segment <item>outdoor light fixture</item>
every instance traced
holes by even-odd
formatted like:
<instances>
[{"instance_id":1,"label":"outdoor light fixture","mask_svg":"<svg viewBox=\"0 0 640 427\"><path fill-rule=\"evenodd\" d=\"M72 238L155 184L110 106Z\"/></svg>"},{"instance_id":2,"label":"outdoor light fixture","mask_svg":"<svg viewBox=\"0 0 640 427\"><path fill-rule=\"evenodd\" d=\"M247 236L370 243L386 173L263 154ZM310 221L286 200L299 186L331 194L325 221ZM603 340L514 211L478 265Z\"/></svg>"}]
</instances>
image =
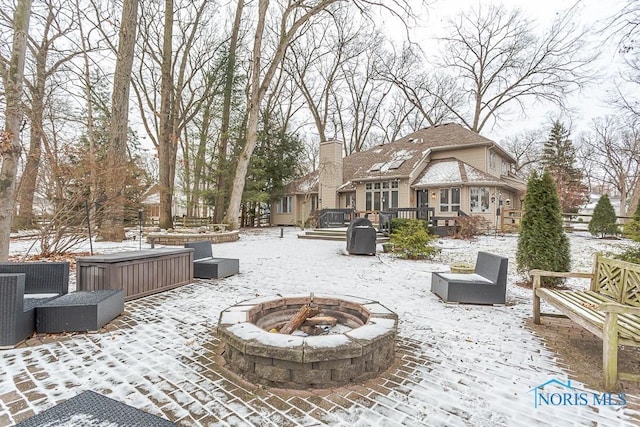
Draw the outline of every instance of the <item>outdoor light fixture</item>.
<instances>
[{"instance_id":1,"label":"outdoor light fixture","mask_svg":"<svg viewBox=\"0 0 640 427\"><path fill-rule=\"evenodd\" d=\"M436 199L436 195L435 190L433 193L432 191L431 198L435 200Z\"/></svg>"}]
</instances>

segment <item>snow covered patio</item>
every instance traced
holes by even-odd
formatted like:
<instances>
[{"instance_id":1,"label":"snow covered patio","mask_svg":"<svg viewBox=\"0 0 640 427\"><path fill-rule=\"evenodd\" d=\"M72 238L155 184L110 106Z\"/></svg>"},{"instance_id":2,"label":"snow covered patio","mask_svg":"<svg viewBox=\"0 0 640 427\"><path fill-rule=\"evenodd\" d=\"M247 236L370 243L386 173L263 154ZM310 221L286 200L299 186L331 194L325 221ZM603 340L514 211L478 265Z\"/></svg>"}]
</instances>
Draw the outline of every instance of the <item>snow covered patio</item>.
<instances>
[{"instance_id":1,"label":"snow covered patio","mask_svg":"<svg viewBox=\"0 0 640 427\"><path fill-rule=\"evenodd\" d=\"M297 239L298 228L286 228L282 239L279 228L241 232L240 241L213 246L214 256L240 258L241 274L220 280L202 280L171 291L128 302L124 314L99 333L34 338L20 348L0 352L0 425L11 425L89 389L182 425L292 426L299 425L411 426L458 425L637 425L640 421L640 397L637 385L631 383L626 405L605 405L592 402L582 405L534 405L538 386L553 380L564 383L571 379L572 393L601 394L596 385L589 388L580 382L580 373L574 373L529 327L531 315L531 290L514 285L519 278L515 271L516 236L483 236L473 241L438 239L442 252L434 261L408 261L395 259L380 250L377 256L345 256L345 242ZM215 330L220 312L241 301L262 296L313 292L319 294L344 294L375 299L399 315L396 363L383 375L369 382L326 391L287 391L257 387L232 376L220 367ZM506 306L446 305L430 291L431 271L446 271L453 261L474 262L479 250L509 257L509 274ZM590 271L593 251L616 251L627 242L595 239L584 233L570 234L574 270ZM98 243L96 253L122 250L123 246ZM31 241L12 242L12 251L21 254ZM599 361L601 348L582 346ZM551 384L545 391L567 392ZM124 245L137 250L138 241ZM553 323L553 329L561 329L563 324Z\"/></svg>"}]
</instances>

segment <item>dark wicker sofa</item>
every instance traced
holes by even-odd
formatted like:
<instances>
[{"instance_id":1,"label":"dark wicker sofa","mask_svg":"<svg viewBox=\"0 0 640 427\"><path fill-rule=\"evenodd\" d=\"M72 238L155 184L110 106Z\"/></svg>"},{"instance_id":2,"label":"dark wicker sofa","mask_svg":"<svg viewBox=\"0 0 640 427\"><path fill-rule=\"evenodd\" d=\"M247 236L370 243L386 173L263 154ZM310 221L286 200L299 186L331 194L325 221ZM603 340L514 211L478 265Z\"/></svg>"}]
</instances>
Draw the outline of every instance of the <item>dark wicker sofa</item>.
<instances>
[{"instance_id":1,"label":"dark wicker sofa","mask_svg":"<svg viewBox=\"0 0 640 427\"><path fill-rule=\"evenodd\" d=\"M0 348L12 348L35 332L36 318L36 307L68 292L69 262L6 262L0 264Z\"/></svg>"}]
</instances>

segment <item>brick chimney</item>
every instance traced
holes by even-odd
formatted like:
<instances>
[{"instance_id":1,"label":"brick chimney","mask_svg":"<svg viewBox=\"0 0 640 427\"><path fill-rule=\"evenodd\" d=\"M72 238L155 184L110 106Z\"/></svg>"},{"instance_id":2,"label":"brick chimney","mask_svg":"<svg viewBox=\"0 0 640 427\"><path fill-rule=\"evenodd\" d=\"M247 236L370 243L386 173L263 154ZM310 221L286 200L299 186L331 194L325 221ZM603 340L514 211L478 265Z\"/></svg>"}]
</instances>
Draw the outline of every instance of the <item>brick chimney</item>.
<instances>
[{"instance_id":1,"label":"brick chimney","mask_svg":"<svg viewBox=\"0 0 640 427\"><path fill-rule=\"evenodd\" d=\"M336 191L343 183L342 143L338 141L326 141L320 142L319 157L319 198L320 200L319 207L323 209L340 207L338 195Z\"/></svg>"}]
</instances>

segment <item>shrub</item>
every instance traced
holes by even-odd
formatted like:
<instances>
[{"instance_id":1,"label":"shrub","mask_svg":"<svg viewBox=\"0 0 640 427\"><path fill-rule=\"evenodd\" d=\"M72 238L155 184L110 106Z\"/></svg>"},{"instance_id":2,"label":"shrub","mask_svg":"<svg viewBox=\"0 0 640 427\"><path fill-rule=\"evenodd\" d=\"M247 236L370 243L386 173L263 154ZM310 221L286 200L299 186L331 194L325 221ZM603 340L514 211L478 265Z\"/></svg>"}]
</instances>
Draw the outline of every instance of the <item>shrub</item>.
<instances>
[{"instance_id":1,"label":"shrub","mask_svg":"<svg viewBox=\"0 0 640 427\"><path fill-rule=\"evenodd\" d=\"M441 251L430 244L433 238L427 231L425 221L409 219L403 219L394 229L392 225L391 242L393 245L393 253L397 256L404 259L429 259Z\"/></svg>"},{"instance_id":2,"label":"shrub","mask_svg":"<svg viewBox=\"0 0 640 427\"><path fill-rule=\"evenodd\" d=\"M390 234L395 234L393 233L401 232L403 228L410 227L413 222L419 222L424 229L428 232L428 227L427 222L423 220L403 218L392 218L390 224Z\"/></svg>"},{"instance_id":3,"label":"shrub","mask_svg":"<svg viewBox=\"0 0 640 427\"><path fill-rule=\"evenodd\" d=\"M637 263L635 264L640 264L640 247L635 246L633 247L629 247L623 252L619 254L612 255L613 258L628 262Z\"/></svg>"},{"instance_id":4,"label":"shrub","mask_svg":"<svg viewBox=\"0 0 640 427\"><path fill-rule=\"evenodd\" d=\"M617 219L615 211L607 194L603 194L600 198L594 209L593 214L588 226L588 231L593 235L599 235L604 238L607 235L615 235L618 231L618 227L616 223Z\"/></svg>"},{"instance_id":5,"label":"shrub","mask_svg":"<svg viewBox=\"0 0 640 427\"><path fill-rule=\"evenodd\" d=\"M640 242L640 201L637 206L634 214L631 220L624 227L624 233L626 237L637 242Z\"/></svg>"},{"instance_id":6,"label":"shrub","mask_svg":"<svg viewBox=\"0 0 640 427\"><path fill-rule=\"evenodd\" d=\"M569 241L563 230L563 222L560 202L554 181L549 172L545 171L541 178L537 173L533 173L527 184L527 190L524 202L524 212L521 222L516 257L518 273L526 273L533 269L538 269L554 271L568 271L571 263ZM564 279L554 278L543 278L542 286L553 287L561 284Z\"/></svg>"},{"instance_id":7,"label":"shrub","mask_svg":"<svg viewBox=\"0 0 640 427\"><path fill-rule=\"evenodd\" d=\"M456 220L457 226L453 236L453 238L460 239L470 239L477 235L481 234L487 227L487 222L485 218L477 216L461 216Z\"/></svg>"}]
</instances>

